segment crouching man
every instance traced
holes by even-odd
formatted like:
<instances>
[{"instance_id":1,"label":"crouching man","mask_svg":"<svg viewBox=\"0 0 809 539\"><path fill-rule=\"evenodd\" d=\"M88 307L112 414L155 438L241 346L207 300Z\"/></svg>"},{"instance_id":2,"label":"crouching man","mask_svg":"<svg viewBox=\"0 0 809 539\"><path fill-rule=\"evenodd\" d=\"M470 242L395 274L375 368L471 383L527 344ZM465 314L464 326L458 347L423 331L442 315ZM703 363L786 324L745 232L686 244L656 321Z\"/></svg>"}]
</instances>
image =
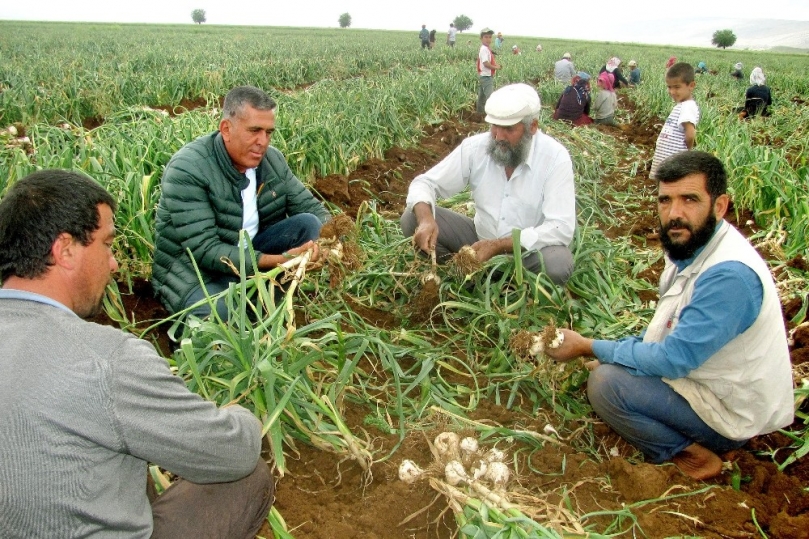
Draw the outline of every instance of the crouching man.
<instances>
[{"instance_id":1,"label":"crouching man","mask_svg":"<svg viewBox=\"0 0 809 539\"><path fill-rule=\"evenodd\" d=\"M557 349L545 350L552 357L563 362L578 357L597 357L588 381L588 397L596 413L620 435L641 450L654 464L672 460L684 473L696 479L707 479L721 473L722 461L718 454L740 447L751 438L789 425L793 420L793 390L790 360L779 298L767 265L745 238L723 218L729 205L724 168L718 159L701 151L680 152L662 162L658 172L658 205L661 241L668 259L660 281L660 296L654 316L644 335L613 341L589 339L566 329L564 343Z\"/></svg>"},{"instance_id":2,"label":"crouching man","mask_svg":"<svg viewBox=\"0 0 809 539\"><path fill-rule=\"evenodd\" d=\"M275 489L266 463L260 458L261 425L251 412L239 406L219 407L190 392L150 343L114 328L82 320L98 312L111 274L119 268L111 250L115 235L113 198L91 178L68 171L42 170L17 182L0 201L0 339L2 343L0 389L0 534L4 539L37 537L222 538L253 538L267 516ZM153 463L181 477L158 498L147 491L147 463Z\"/></svg>"}]
</instances>

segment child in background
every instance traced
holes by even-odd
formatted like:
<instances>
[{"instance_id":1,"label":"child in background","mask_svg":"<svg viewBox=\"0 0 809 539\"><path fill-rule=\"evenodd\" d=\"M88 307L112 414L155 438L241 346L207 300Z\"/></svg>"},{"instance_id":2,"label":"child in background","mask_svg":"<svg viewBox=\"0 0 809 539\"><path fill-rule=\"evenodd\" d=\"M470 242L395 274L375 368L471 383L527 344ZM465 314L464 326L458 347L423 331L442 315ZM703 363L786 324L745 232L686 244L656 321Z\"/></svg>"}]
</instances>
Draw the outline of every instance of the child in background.
<instances>
[{"instance_id":1,"label":"child in background","mask_svg":"<svg viewBox=\"0 0 809 539\"><path fill-rule=\"evenodd\" d=\"M618 125L614 119L614 115L617 104L617 98L613 88L614 79L613 74L606 72L601 72L597 80L597 85L599 90L594 99L591 112L595 124Z\"/></svg>"},{"instance_id":2,"label":"child in background","mask_svg":"<svg viewBox=\"0 0 809 539\"><path fill-rule=\"evenodd\" d=\"M680 152L693 149L696 137L696 126L700 117L700 111L692 96L695 86L695 72L693 66L684 62L673 64L666 73L666 83L669 94L675 102L674 108L666 120L657 141L650 174L651 179L656 179L657 170L662 162L670 156Z\"/></svg>"}]
</instances>

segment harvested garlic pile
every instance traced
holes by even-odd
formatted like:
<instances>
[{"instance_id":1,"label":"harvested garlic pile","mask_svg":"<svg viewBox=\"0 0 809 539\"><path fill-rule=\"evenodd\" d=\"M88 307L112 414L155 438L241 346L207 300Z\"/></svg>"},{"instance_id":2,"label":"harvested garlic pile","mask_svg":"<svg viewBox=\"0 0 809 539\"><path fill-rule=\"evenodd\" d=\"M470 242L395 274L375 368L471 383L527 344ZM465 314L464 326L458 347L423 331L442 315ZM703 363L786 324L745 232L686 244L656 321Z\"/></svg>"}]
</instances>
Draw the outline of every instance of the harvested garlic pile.
<instances>
[{"instance_id":1,"label":"harvested garlic pile","mask_svg":"<svg viewBox=\"0 0 809 539\"><path fill-rule=\"evenodd\" d=\"M422 477L430 474L433 469L437 473L443 472L446 483L452 486L465 485L474 486L481 483L489 486L497 490L505 490L510 477L510 470L505 461L506 455L501 449L493 448L482 452L476 438L468 437L461 439L455 432L443 432L436 437L433 444L433 449L435 460L435 464L426 470L422 469L411 460L404 460L399 467L399 478L410 485Z\"/></svg>"}]
</instances>

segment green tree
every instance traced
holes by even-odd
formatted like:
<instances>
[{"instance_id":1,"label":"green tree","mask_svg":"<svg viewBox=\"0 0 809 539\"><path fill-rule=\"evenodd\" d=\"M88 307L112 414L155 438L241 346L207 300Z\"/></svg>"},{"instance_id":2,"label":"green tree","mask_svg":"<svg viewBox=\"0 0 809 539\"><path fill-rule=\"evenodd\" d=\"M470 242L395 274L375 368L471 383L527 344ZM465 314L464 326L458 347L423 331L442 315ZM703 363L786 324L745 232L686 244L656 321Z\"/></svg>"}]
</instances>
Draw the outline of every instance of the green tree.
<instances>
[{"instance_id":1,"label":"green tree","mask_svg":"<svg viewBox=\"0 0 809 539\"><path fill-rule=\"evenodd\" d=\"M468 16L464 15L459 15L454 19L453 23L457 30L461 32L468 29L472 27L473 22Z\"/></svg>"},{"instance_id":2,"label":"green tree","mask_svg":"<svg viewBox=\"0 0 809 539\"><path fill-rule=\"evenodd\" d=\"M204 9L194 9L191 14L193 22L199 24L206 22L206 13Z\"/></svg>"},{"instance_id":3,"label":"green tree","mask_svg":"<svg viewBox=\"0 0 809 539\"><path fill-rule=\"evenodd\" d=\"M338 20L341 28L346 28L350 27L352 20L352 19L350 14L346 12L340 15Z\"/></svg>"},{"instance_id":4,"label":"green tree","mask_svg":"<svg viewBox=\"0 0 809 539\"><path fill-rule=\"evenodd\" d=\"M723 49L733 46L736 41L737 37L731 29L726 29L722 30L717 30L713 35L712 40L712 44Z\"/></svg>"}]
</instances>

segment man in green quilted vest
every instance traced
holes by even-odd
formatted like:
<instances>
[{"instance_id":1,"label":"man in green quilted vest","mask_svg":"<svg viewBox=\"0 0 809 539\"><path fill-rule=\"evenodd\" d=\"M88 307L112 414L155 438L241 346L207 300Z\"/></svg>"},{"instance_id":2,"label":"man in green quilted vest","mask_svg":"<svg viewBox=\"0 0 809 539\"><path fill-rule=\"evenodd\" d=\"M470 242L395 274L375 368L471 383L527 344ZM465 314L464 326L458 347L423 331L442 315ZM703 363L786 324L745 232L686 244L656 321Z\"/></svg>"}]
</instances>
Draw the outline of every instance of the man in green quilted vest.
<instances>
[{"instance_id":1,"label":"man in green quilted vest","mask_svg":"<svg viewBox=\"0 0 809 539\"><path fill-rule=\"evenodd\" d=\"M178 312L202 300L205 296L192 262L196 263L208 294L217 294L238 280L227 261L238 267L240 257L245 256L248 273L270 269L309 249L314 249L313 258L318 256L316 243L322 224L329 220L329 213L292 172L282 154L270 144L276 121L276 103L263 91L250 85L232 88L226 97L218 130L188 143L175 154L167 165L162 178L162 192L157 211L155 257L153 267L153 285L158 296L170 312ZM257 255L257 268L253 268L245 243L239 239L241 230L245 230ZM202 317L210 314L210 306L203 305L193 309L192 314ZM221 300L215 308L221 318L227 319L227 309Z\"/></svg>"}]
</instances>

